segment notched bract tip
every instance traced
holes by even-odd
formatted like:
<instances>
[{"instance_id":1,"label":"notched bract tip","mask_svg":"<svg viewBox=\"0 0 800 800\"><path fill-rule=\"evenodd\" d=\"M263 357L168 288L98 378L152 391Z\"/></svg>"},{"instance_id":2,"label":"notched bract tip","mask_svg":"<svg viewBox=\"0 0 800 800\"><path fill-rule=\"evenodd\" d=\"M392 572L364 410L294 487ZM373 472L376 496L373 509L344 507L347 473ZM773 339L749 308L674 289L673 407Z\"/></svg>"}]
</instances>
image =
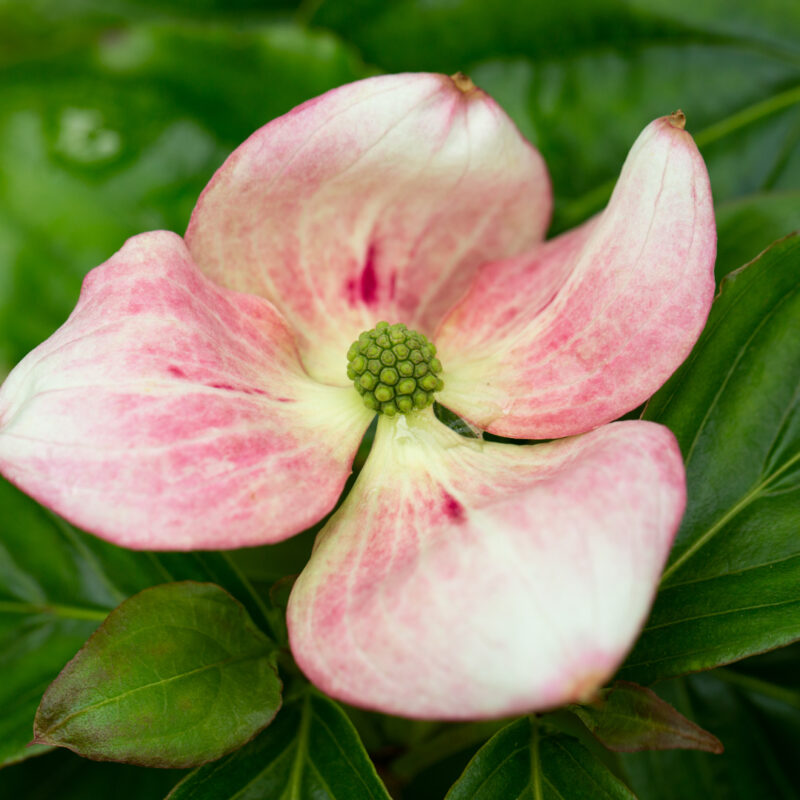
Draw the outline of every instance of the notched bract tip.
<instances>
[{"instance_id":1,"label":"notched bract tip","mask_svg":"<svg viewBox=\"0 0 800 800\"><path fill-rule=\"evenodd\" d=\"M477 88L471 79L462 72L459 71L451 76L451 79L460 91L465 94L475 91Z\"/></svg>"},{"instance_id":2,"label":"notched bract tip","mask_svg":"<svg viewBox=\"0 0 800 800\"><path fill-rule=\"evenodd\" d=\"M676 110L676 111L669 115L669 121L671 125L682 130L685 129L686 119L684 112L680 109Z\"/></svg>"}]
</instances>

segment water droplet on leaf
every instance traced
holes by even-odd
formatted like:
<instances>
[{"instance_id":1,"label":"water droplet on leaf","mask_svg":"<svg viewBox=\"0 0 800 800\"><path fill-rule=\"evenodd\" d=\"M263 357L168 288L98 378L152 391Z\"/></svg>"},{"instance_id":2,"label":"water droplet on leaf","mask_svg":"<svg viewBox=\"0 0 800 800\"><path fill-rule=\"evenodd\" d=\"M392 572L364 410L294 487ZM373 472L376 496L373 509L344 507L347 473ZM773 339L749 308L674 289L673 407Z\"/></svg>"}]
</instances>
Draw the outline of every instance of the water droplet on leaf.
<instances>
[{"instance_id":1,"label":"water droplet on leaf","mask_svg":"<svg viewBox=\"0 0 800 800\"><path fill-rule=\"evenodd\" d=\"M120 151L122 142L120 133L103 126L103 115L99 110L67 108L61 112L55 149L59 154L75 162L87 165L105 162L115 157Z\"/></svg>"}]
</instances>

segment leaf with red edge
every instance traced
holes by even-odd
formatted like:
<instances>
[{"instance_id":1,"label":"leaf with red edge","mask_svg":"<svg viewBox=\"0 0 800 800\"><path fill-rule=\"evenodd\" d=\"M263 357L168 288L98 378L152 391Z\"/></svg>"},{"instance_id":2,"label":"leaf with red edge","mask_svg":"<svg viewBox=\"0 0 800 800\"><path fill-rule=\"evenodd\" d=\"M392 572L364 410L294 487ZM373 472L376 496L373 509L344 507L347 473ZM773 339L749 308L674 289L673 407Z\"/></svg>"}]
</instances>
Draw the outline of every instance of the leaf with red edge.
<instances>
[{"instance_id":1,"label":"leaf with red edge","mask_svg":"<svg viewBox=\"0 0 800 800\"><path fill-rule=\"evenodd\" d=\"M723 752L722 743L714 736L696 725L659 697L652 690L624 681L618 681L611 687L600 692L597 700L584 706L573 706L572 710L600 742L609 749L620 752L636 752L642 750L688 749L719 753Z\"/></svg>"},{"instance_id":2,"label":"leaf with red edge","mask_svg":"<svg viewBox=\"0 0 800 800\"><path fill-rule=\"evenodd\" d=\"M272 720L280 705L281 684L274 665L274 644L255 626L242 605L218 586L188 581L152 587L127 600L115 609L44 694L34 725L35 742L66 747L85 757L157 767L186 767L204 764L246 743Z\"/></svg>"}]
</instances>

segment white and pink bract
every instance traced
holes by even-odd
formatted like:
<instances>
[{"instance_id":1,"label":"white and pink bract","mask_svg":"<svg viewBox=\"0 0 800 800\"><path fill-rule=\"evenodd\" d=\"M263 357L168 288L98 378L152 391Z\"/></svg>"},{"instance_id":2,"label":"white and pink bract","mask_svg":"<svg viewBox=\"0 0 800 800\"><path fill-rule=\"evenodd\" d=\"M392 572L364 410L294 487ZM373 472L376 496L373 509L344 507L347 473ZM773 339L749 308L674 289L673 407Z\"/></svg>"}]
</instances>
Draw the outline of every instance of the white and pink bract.
<instances>
[{"instance_id":1,"label":"white and pink bract","mask_svg":"<svg viewBox=\"0 0 800 800\"><path fill-rule=\"evenodd\" d=\"M128 548L175 550L234 548L276 542L302 531L332 510L346 482L355 452L372 417L345 374L347 346L378 321L403 322L435 341L444 370L439 401L476 426L505 437L561 440L530 447L463 438L437 421L431 409L379 420L373 451L349 496L319 535L313 555L293 589L287 614L292 648L299 665L322 690L349 703L406 716L454 719L511 715L586 699L616 671L644 622L686 501L681 454L669 430L641 420L607 424L645 401L684 360L703 327L714 293L715 228L708 177L702 159L677 115L654 120L635 142L606 210L577 229L544 243L551 210L551 187L542 160L494 101L463 78L413 73L362 80L313 99L253 134L222 166L197 203L185 239L167 231L138 235L87 277L77 306L65 325L17 366L0 389L0 469L6 477L72 523Z\"/></svg>"}]
</instances>

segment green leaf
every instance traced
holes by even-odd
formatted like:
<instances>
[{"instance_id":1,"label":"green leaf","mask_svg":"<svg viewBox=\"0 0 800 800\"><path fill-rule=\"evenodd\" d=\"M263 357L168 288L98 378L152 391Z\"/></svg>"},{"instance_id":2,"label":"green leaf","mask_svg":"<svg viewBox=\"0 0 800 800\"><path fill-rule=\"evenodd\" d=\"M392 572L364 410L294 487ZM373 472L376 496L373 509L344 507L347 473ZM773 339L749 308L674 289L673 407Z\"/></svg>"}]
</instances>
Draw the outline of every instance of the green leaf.
<instances>
[{"instance_id":1,"label":"green leaf","mask_svg":"<svg viewBox=\"0 0 800 800\"><path fill-rule=\"evenodd\" d=\"M131 595L151 585L178 580L209 581L223 585L239 599L260 626L269 627L264 606L224 553L149 553L124 550L76 530L0 478L0 626L0 765L43 752L42 746L26 747L33 734L33 718L42 695L57 674L114 607Z\"/></svg>"},{"instance_id":2,"label":"green leaf","mask_svg":"<svg viewBox=\"0 0 800 800\"><path fill-rule=\"evenodd\" d=\"M649 689L627 682L619 681L609 688L601 691L597 700L584 706L571 706L572 711L604 746L616 752L634 752L642 750L693 749L720 754L723 750L721 742L714 736L693 723Z\"/></svg>"},{"instance_id":3,"label":"green leaf","mask_svg":"<svg viewBox=\"0 0 800 800\"><path fill-rule=\"evenodd\" d=\"M497 798L510 798L534 800L635 800L634 795L574 738L560 734L543 733L535 718L523 718L502 729L477 753L447 796L447 800L493 800Z\"/></svg>"},{"instance_id":4,"label":"green leaf","mask_svg":"<svg viewBox=\"0 0 800 800\"><path fill-rule=\"evenodd\" d=\"M668 425L676 435L686 462L689 503L650 618L619 676L642 683L709 668L787 644L800 636L800 466L800 237L793 235L773 245L758 259L725 279L705 330L690 357L647 406L644 417Z\"/></svg>"},{"instance_id":5,"label":"green leaf","mask_svg":"<svg viewBox=\"0 0 800 800\"><path fill-rule=\"evenodd\" d=\"M714 731L726 745L723 755L713 755L696 751L669 751L638 753L620 757L630 785L642 800L753 800L758 797L773 800L797 800L800 796L800 763L797 758L797 743L800 739L800 692L758 680L746 679L735 669L722 669L701 675L674 680L657 687L661 696L700 724ZM797 675L798 662L795 658L794 669Z\"/></svg>"},{"instance_id":6,"label":"green leaf","mask_svg":"<svg viewBox=\"0 0 800 800\"><path fill-rule=\"evenodd\" d=\"M389 796L364 749L352 724L338 705L325 697L309 691L303 697L285 705L272 725L251 743L215 764L202 767L189 774L169 795L169 800L240 800L263 798L278 800L313 798L317 800L389 800Z\"/></svg>"},{"instance_id":7,"label":"green leaf","mask_svg":"<svg viewBox=\"0 0 800 800\"><path fill-rule=\"evenodd\" d=\"M217 585L183 582L149 588L129 599L112 612L45 693L35 718L35 742L66 747L85 757L159 767L190 767L213 760L244 744L272 720L280 705L281 686L274 663L274 645L253 623L242 605Z\"/></svg>"}]
</instances>

